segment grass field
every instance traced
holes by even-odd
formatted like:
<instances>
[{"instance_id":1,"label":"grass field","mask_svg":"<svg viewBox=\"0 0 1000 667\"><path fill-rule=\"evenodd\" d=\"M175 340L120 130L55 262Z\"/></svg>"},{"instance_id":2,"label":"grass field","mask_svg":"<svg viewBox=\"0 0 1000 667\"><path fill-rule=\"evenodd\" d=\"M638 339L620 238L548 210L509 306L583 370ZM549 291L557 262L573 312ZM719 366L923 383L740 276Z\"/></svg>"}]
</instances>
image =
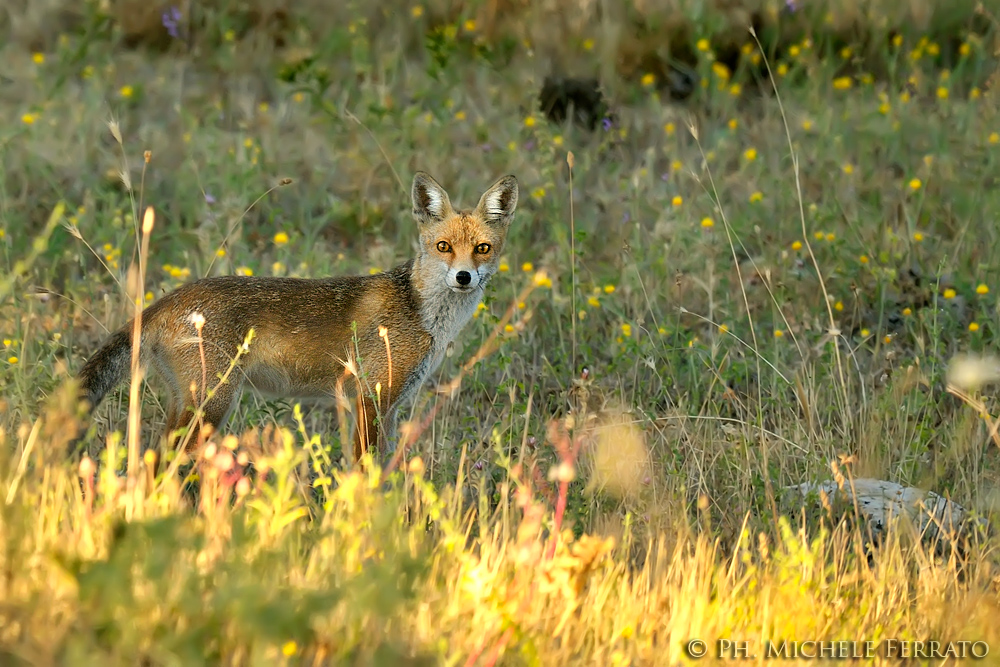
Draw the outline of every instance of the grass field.
<instances>
[{"instance_id":1,"label":"grass field","mask_svg":"<svg viewBox=\"0 0 1000 667\"><path fill-rule=\"evenodd\" d=\"M851 507L806 504L787 487L805 482L875 478L935 491L988 519L1000 508L1000 457L992 360L976 357L964 382L946 372L957 354L990 355L1000 333L1000 93L997 13L969 2L681 2L578 3L533 1L326 3L158 3L23 1L1 11L0 138L0 665L557 665L728 664L742 641L757 663L766 661L767 641L875 641L874 664L898 664L888 640L929 641L1000 651L1000 561L992 533L962 531L930 546L902 522L876 544ZM406 417L420 434L386 487L376 468L362 473L344 462L336 411L246 396L228 428L198 455L200 498L194 507L180 486L173 455L154 479L148 457L128 468L126 387L81 423L71 378L106 335L129 318L139 225L148 206L154 209L144 303L198 276L232 274L317 276L375 272L410 258L415 238L408 187L416 169L429 172L465 207L501 174L516 174L522 192L504 261L482 307ZM594 107L595 128L548 118L538 96L547 75L600 78L607 106ZM142 445L155 448L165 418L155 380L141 389ZM83 422L87 456L69 455L68 442ZM692 658L690 639L706 640L708 655ZM925 651L918 664L953 662Z\"/></svg>"}]
</instances>

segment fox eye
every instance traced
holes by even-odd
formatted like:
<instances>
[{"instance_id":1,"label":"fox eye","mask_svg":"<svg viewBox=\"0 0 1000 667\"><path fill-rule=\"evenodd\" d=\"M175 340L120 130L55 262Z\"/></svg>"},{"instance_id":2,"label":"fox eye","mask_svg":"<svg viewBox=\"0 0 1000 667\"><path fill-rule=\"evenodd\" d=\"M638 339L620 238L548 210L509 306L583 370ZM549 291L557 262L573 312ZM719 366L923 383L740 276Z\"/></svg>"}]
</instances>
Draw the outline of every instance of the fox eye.
<instances>
[{"instance_id":1,"label":"fox eye","mask_svg":"<svg viewBox=\"0 0 1000 667\"><path fill-rule=\"evenodd\" d=\"M451 251L451 246L448 242L444 241L439 241L436 246L439 252L446 253Z\"/></svg>"},{"instance_id":2,"label":"fox eye","mask_svg":"<svg viewBox=\"0 0 1000 667\"><path fill-rule=\"evenodd\" d=\"M491 251L491 246L487 243L481 243L476 246L476 252L479 254L487 254Z\"/></svg>"}]
</instances>

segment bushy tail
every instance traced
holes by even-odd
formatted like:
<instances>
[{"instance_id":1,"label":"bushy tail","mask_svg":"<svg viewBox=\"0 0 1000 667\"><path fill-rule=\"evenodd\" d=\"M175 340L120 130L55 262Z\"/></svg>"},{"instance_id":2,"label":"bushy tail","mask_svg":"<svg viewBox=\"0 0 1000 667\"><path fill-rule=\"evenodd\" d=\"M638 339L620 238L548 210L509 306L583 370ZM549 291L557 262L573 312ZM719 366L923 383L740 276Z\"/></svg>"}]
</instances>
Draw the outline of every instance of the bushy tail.
<instances>
[{"instance_id":1,"label":"bushy tail","mask_svg":"<svg viewBox=\"0 0 1000 667\"><path fill-rule=\"evenodd\" d=\"M132 344L132 326L127 326L113 334L109 340L89 359L79 373L81 397L89 402L89 409L92 410L98 406L106 394L124 381L130 375Z\"/></svg>"}]
</instances>

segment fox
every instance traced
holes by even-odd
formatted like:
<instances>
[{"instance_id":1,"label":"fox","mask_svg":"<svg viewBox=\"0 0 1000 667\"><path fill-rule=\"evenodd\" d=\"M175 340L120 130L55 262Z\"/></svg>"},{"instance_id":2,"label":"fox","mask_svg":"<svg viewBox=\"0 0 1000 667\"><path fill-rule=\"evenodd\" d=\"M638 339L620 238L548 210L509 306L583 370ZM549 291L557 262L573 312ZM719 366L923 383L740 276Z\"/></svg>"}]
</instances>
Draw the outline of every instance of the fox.
<instances>
[{"instance_id":1,"label":"fox","mask_svg":"<svg viewBox=\"0 0 1000 667\"><path fill-rule=\"evenodd\" d=\"M518 201L518 182L514 175L503 176L483 193L475 209L455 209L445 189L426 172L417 171L411 187L412 211L420 241L414 258L378 274L309 279L286 277L225 276L204 278L182 286L154 301L140 316L139 364L164 378L167 388L166 433L168 445L178 433L187 433L189 449L205 424L217 431L225 425L246 386L265 396L312 399L341 395L353 401L357 410L352 453L356 463L373 447L383 458L396 450L399 407L414 397L428 377L439 367L449 347L474 314L498 265ZM134 319L118 330L88 359L77 375L84 412L96 410L107 393L130 378ZM252 328L252 343L236 356ZM219 382L237 359L226 381ZM193 419L201 405L200 421Z\"/></svg>"}]
</instances>

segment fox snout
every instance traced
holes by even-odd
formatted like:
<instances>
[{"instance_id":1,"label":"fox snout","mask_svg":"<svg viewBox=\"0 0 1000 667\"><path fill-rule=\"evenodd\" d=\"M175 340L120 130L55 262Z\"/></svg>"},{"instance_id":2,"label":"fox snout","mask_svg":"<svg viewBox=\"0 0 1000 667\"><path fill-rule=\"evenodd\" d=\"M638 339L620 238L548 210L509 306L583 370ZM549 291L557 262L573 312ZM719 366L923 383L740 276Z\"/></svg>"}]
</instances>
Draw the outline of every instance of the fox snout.
<instances>
[{"instance_id":1,"label":"fox snout","mask_svg":"<svg viewBox=\"0 0 1000 667\"><path fill-rule=\"evenodd\" d=\"M453 291L460 292L469 292L484 285L486 276L481 274L480 271L474 268L451 268L448 272L446 281L448 285Z\"/></svg>"}]
</instances>

